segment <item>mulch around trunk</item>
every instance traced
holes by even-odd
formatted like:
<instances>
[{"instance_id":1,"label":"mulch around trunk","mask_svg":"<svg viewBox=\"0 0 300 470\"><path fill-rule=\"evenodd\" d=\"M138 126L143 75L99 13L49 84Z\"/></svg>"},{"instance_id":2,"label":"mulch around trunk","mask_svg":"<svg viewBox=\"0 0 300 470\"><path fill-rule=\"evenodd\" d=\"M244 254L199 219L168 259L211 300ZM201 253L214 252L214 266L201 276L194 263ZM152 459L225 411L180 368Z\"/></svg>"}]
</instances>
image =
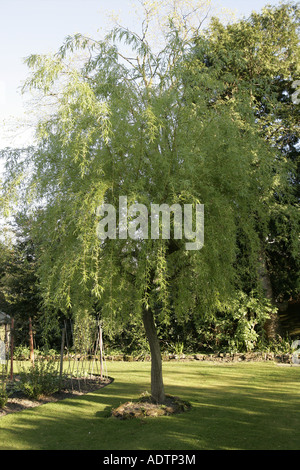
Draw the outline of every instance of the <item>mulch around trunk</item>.
<instances>
[{"instance_id":1,"label":"mulch around trunk","mask_svg":"<svg viewBox=\"0 0 300 470\"><path fill-rule=\"evenodd\" d=\"M164 404L155 404L150 396L142 397L136 402L127 402L121 405L117 408L112 410L112 416L122 420L140 418L166 416L185 412L191 410L191 404L175 396L167 395Z\"/></svg>"},{"instance_id":2,"label":"mulch around trunk","mask_svg":"<svg viewBox=\"0 0 300 470\"><path fill-rule=\"evenodd\" d=\"M17 412L32 408L48 403L60 401L64 399L83 395L100 389L112 383L113 379L109 377L107 378L103 378L100 382L99 377L91 377L87 379L81 379L75 378L69 379L65 379L62 386L62 389L50 396L44 396L37 400L30 399L25 394L20 391L15 391L10 395L6 404L3 409L0 409L0 418L8 414Z\"/></svg>"}]
</instances>

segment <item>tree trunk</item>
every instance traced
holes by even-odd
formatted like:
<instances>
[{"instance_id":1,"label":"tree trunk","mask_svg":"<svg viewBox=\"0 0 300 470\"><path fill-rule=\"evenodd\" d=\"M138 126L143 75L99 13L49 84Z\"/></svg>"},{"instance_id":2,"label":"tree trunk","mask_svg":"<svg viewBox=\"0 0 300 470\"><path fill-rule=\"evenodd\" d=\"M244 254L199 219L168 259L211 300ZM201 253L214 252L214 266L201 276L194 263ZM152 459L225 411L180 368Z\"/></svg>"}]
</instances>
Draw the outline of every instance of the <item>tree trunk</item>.
<instances>
[{"instance_id":1,"label":"tree trunk","mask_svg":"<svg viewBox=\"0 0 300 470\"><path fill-rule=\"evenodd\" d=\"M149 310L144 310L143 315L143 321L146 333L147 338L149 343L151 354L151 394L154 401L161 404L165 402L165 396L162 373L162 362L159 341L157 336L156 327L154 322L153 313Z\"/></svg>"},{"instance_id":2,"label":"tree trunk","mask_svg":"<svg viewBox=\"0 0 300 470\"><path fill-rule=\"evenodd\" d=\"M30 316L29 319L29 337L30 355L30 360L32 364L33 366L34 364L34 344L33 337L32 320Z\"/></svg>"}]
</instances>

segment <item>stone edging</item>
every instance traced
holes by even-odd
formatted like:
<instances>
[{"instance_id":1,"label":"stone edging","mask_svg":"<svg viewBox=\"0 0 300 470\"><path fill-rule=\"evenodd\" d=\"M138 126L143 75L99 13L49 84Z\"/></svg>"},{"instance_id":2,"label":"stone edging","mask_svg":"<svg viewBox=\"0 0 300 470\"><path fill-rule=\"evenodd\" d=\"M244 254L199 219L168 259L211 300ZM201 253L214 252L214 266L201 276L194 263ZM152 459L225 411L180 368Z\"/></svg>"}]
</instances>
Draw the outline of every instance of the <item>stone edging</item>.
<instances>
[{"instance_id":1,"label":"stone edging","mask_svg":"<svg viewBox=\"0 0 300 470\"><path fill-rule=\"evenodd\" d=\"M191 354L187 355L165 354L162 356L162 360L167 362L172 361L189 362L194 361L217 362L222 362L226 363L231 362L266 362L273 361L285 364L292 364L292 354L280 354L260 352L253 352L251 353L228 353L206 354ZM104 358L108 361L114 361L135 362L140 361L147 362L151 360L150 355L136 357L128 355L108 355Z\"/></svg>"}]
</instances>

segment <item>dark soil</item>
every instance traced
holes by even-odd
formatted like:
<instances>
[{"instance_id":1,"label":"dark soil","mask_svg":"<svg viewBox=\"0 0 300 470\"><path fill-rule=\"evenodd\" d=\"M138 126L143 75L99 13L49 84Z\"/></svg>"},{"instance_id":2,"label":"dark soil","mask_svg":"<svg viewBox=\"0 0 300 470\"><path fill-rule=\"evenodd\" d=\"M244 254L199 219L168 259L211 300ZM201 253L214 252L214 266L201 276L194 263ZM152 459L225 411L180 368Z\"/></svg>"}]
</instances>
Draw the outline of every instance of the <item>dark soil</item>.
<instances>
[{"instance_id":1,"label":"dark soil","mask_svg":"<svg viewBox=\"0 0 300 470\"><path fill-rule=\"evenodd\" d=\"M86 394L100 389L108 385L113 382L113 378L104 378L100 381L99 377L94 376L87 379L83 379L73 378L64 380L61 390L50 396L44 396L37 400L30 399L23 393L19 391L15 391L11 393L4 408L0 410L0 418L8 414L21 411L29 408L33 408L47 403L60 401L61 400Z\"/></svg>"},{"instance_id":2,"label":"dark soil","mask_svg":"<svg viewBox=\"0 0 300 470\"><path fill-rule=\"evenodd\" d=\"M191 409L190 403L186 402L175 396L167 395L164 404L158 404L154 403L151 397L141 397L139 401L135 402L127 402L121 405L117 408L112 411L112 416L122 420L128 419L152 417L167 416L179 413L182 413Z\"/></svg>"}]
</instances>

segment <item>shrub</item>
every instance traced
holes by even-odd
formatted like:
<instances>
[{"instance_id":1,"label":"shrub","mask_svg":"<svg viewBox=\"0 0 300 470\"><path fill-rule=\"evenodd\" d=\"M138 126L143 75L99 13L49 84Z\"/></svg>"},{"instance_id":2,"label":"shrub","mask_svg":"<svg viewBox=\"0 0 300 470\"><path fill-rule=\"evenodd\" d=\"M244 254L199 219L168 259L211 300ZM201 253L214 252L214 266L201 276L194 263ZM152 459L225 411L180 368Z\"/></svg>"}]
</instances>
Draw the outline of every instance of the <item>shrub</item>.
<instances>
[{"instance_id":1,"label":"shrub","mask_svg":"<svg viewBox=\"0 0 300 470\"><path fill-rule=\"evenodd\" d=\"M8 394L6 386L6 382L1 382L0 380L0 409L3 409L5 406L8 400Z\"/></svg>"},{"instance_id":2,"label":"shrub","mask_svg":"<svg viewBox=\"0 0 300 470\"><path fill-rule=\"evenodd\" d=\"M261 349L264 338L264 325L269 316L273 312L273 308L268 300L259 298L252 294L248 295L241 292L232 300L230 304L225 306L213 319L205 318L199 323L198 330L199 343L202 343L204 349L211 349L215 351L223 350L230 352L249 352L257 349Z\"/></svg>"},{"instance_id":3,"label":"shrub","mask_svg":"<svg viewBox=\"0 0 300 470\"><path fill-rule=\"evenodd\" d=\"M32 399L38 399L43 396L47 396L51 395L59 390L60 384L60 379L59 374L56 363L52 360L49 361L45 360L39 360L35 362L35 364L30 366L28 370L23 369L20 373L19 389L25 393L25 395Z\"/></svg>"},{"instance_id":4,"label":"shrub","mask_svg":"<svg viewBox=\"0 0 300 470\"><path fill-rule=\"evenodd\" d=\"M14 348L14 359L19 360L24 360L29 359L30 355L30 351L28 346L23 346L21 345Z\"/></svg>"}]
</instances>

